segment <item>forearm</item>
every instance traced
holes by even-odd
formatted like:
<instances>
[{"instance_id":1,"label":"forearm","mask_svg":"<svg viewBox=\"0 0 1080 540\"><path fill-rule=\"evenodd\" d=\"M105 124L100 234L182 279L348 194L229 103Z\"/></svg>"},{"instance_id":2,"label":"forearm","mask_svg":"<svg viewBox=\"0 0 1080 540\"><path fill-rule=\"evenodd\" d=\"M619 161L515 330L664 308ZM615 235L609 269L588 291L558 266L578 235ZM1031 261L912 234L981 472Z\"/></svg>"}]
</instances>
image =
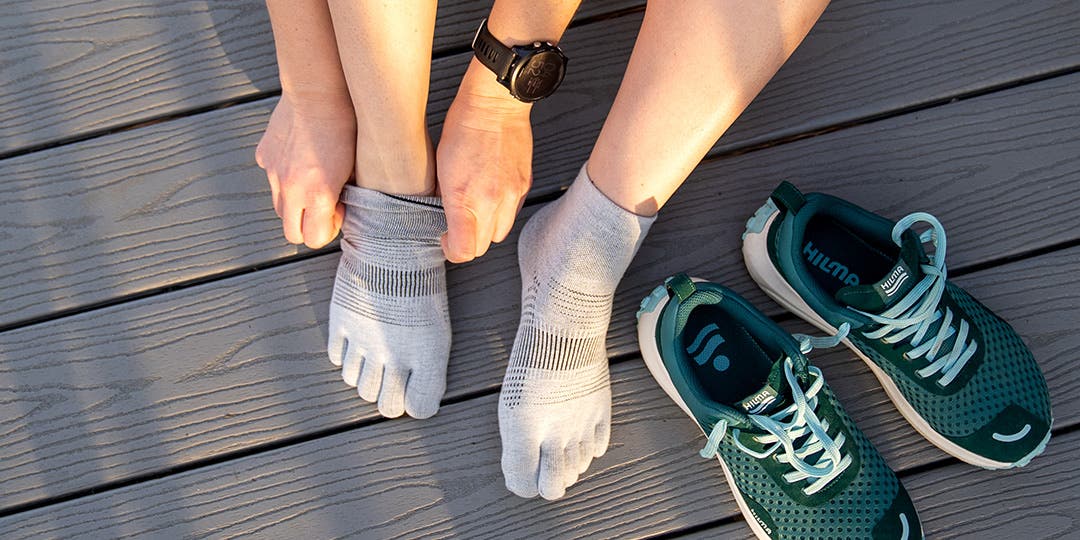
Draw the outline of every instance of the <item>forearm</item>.
<instances>
[{"instance_id":1,"label":"forearm","mask_svg":"<svg viewBox=\"0 0 1080 540\"><path fill-rule=\"evenodd\" d=\"M347 102L348 92L337 48L327 0L266 0L274 36L280 77L283 93L301 102L324 101Z\"/></svg>"},{"instance_id":2,"label":"forearm","mask_svg":"<svg viewBox=\"0 0 1080 540\"><path fill-rule=\"evenodd\" d=\"M488 19L488 29L494 37L503 43L512 46L540 41L557 44L582 0L496 0ZM460 98L466 94L480 101L497 113L507 110L526 112L531 109L531 103L522 103L513 98L505 87L499 84L492 73L474 57L468 68L459 91Z\"/></svg>"}]
</instances>

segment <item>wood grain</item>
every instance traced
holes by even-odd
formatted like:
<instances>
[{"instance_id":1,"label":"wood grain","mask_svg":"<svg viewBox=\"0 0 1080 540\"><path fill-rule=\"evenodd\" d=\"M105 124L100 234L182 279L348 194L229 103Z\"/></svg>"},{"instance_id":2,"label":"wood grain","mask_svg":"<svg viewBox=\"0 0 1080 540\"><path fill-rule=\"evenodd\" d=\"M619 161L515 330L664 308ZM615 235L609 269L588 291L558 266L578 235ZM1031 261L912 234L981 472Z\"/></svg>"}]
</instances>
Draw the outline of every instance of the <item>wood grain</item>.
<instances>
[{"instance_id":1,"label":"wood grain","mask_svg":"<svg viewBox=\"0 0 1080 540\"><path fill-rule=\"evenodd\" d=\"M0 334L0 408L4 437L0 442L0 469L5 478L1 507L85 488L378 416L373 407L358 400L325 359L326 315L336 257L325 256ZM1080 373L1068 368L1077 351L1077 281L1080 247L962 277L959 282L1016 325L1043 360L1057 396L1076 393ZM451 311L456 328L449 381L450 397L497 388L516 327L518 288L513 251L504 245L480 262L450 270ZM862 381L833 376L833 384L851 404L867 411L856 417L870 426L889 425L896 417L863 370L849 363L842 372L864 373ZM645 287L625 289L621 295L608 341L611 351L636 351L632 314L638 300L659 277ZM671 273L683 265L701 264L701 275L719 275L713 268L742 264L735 258L683 256L649 272ZM759 302L762 295L747 283L734 282L734 287ZM734 253L737 235L729 235L726 253ZM897 444L918 446L909 436ZM1080 406L1080 401L1065 400L1064 406Z\"/></svg>"},{"instance_id":2,"label":"wood grain","mask_svg":"<svg viewBox=\"0 0 1080 540\"><path fill-rule=\"evenodd\" d=\"M0 63L3 67L5 83L0 90L0 154L104 130L280 90L271 29L264 3L247 0L183 0L174 2L107 0L89 2L58 0L34 3L31 9L24 2L5 0L0 6L5 15L0 24ZM434 46L436 54L467 47L481 18L490 10L491 0L450 0L440 2ZM641 0L591 0L583 5L576 18L592 17L641 5Z\"/></svg>"},{"instance_id":3,"label":"wood grain","mask_svg":"<svg viewBox=\"0 0 1080 540\"><path fill-rule=\"evenodd\" d=\"M223 538L255 533L271 537L294 537L301 531L316 531L319 536L353 535L364 538L442 538L454 535L475 538L638 538L673 531L737 515L738 510L715 463L695 457L704 437L656 385L639 359L618 363L613 369L613 439L607 455L596 461L566 498L554 503L513 497L501 484L495 393L446 406L432 420L388 420L338 434L0 519L0 536L120 537L135 534L183 537L211 533ZM1080 375L1071 366L1080 342L1072 331L1080 317L1076 298L1058 298L1061 289L1076 289L1080 247L964 276L959 282L992 304L1013 297L1014 302L1000 313L1013 321L1028 338L1049 379L1059 430L1080 423ZM898 472L945 458L900 418L867 370L840 350L814 357L851 414ZM1052 441L1050 457L1037 458L1028 468L1043 488L1058 497L1069 491L1054 482L1055 453L1070 443ZM276 412L261 400L253 405L261 415L291 424L309 414L307 410ZM914 483L908 485L917 498L941 492L942 486ZM965 465L956 475L961 483L986 476ZM995 504L1010 505L1013 495L982 495ZM249 432L267 433L264 421L246 423ZM200 402L222 403L222 396L206 395ZM282 374L283 380L296 381L309 376ZM318 407L319 400L304 400L303 409ZM333 407L319 407L319 414L334 415ZM222 438L232 434L228 428L212 432ZM143 414L155 418L174 416L158 414L148 410ZM1050 274L1036 282L1029 277L1037 274ZM994 283L1008 289L995 295ZM192 421L183 429L201 431Z\"/></svg>"},{"instance_id":4,"label":"wood grain","mask_svg":"<svg viewBox=\"0 0 1080 540\"><path fill-rule=\"evenodd\" d=\"M90 4L59 0L28 11L7 0L9 16L0 25L0 47L8 82L0 91L0 153L279 90L271 36L262 4L244 1L122 2L115 0ZM896 6L865 0L833 3L800 49L718 146L718 150L743 147L783 136L812 132L833 125L1075 67L1080 46L1072 37L1080 31L1080 15L1067 0L1045 0L1021 5L1007 0L953 2L945 6L930 2L906 3ZM608 33L599 48L568 35L563 43L573 60L571 75L602 76L621 69L635 32L619 33L609 19L592 26ZM436 49L445 50L466 45L489 2L454 0L440 3ZM582 4L578 19L641 6L638 0L591 0ZM595 131L572 137L580 155L560 173L573 170L586 154ZM606 103L590 116L605 116ZM585 67L596 59L601 67Z\"/></svg>"},{"instance_id":5,"label":"wood grain","mask_svg":"<svg viewBox=\"0 0 1080 540\"><path fill-rule=\"evenodd\" d=\"M5 216L0 253L7 262L0 271L0 289L8 291L0 309L0 326L256 265L302 252L284 242L270 204L265 178L249 161L273 102L267 100L0 162L0 213ZM716 231L736 235L745 219L782 177L811 189L827 189L897 217L917 208L945 216L942 207L964 200L947 219L950 232L962 239L951 259L965 265L967 253L986 253L981 257L999 257L1076 238L1069 209L1078 202L1073 180L1080 171L1080 136L1073 127L1080 122L1080 78L1075 74L747 154L703 163L662 216L639 257L652 272L631 271L627 286L646 287L669 269L656 263L670 256L665 246L687 241L700 242L713 254L733 249ZM540 118L536 129L543 139L554 141L558 126L581 121L590 105L567 117ZM537 162L560 163L567 148L539 145ZM575 96L600 95L581 78L566 83ZM713 275L746 280L735 264ZM538 179L538 189L560 185L560 176ZM979 218L987 213L1002 215L987 229ZM585 122L574 124L574 130L588 129Z\"/></svg>"}]
</instances>

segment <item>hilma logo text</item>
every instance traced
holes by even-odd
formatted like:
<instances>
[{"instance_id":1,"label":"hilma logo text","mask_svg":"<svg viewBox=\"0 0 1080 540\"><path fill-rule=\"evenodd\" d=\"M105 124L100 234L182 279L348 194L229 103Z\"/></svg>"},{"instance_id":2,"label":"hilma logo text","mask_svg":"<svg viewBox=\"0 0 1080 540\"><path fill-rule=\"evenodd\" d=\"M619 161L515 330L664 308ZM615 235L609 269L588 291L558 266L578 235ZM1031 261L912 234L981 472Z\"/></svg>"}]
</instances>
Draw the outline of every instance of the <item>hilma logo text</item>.
<instances>
[{"instance_id":1,"label":"hilma logo text","mask_svg":"<svg viewBox=\"0 0 1080 540\"><path fill-rule=\"evenodd\" d=\"M846 285L859 285L860 279L858 275L852 272L844 265L832 259L828 256L814 247L812 242L808 241L803 249L803 253L809 263L838 279Z\"/></svg>"},{"instance_id":2,"label":"hilma logo text","mask_svg":"<svg viewBox=\"0 0 1080 540\"><path fill-rule=\"evenodd\" d=\"M909 275L904 267L898 265L893 271L888 278L882 285L882 288L887 297L890 297L898 291L899 291L903 283L908 279Z\"/></svg>"}]
</instances>

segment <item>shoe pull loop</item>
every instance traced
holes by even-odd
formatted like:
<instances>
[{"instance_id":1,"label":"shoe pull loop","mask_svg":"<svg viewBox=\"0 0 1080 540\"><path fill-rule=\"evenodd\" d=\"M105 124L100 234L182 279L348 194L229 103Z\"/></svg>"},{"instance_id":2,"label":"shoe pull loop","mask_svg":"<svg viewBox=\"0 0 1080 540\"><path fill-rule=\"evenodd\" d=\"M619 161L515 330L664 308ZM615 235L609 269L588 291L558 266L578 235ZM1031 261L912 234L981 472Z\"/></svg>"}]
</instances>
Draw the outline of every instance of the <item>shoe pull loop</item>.
<instances>
[{"instance_id":1,"label":"shoe pull loop","mask_svg":"<svg viewBox=\"0 0 1080 540\"><path fill-rule=\"evenodd\" d=\"M794 185L784 180L772 193L770 197L778 205L791 214L795 214L805 205L806 201L805 197Z\"/></svg>"},{"instance_id":2,"label":"shoe pull loop","mask_svg":"<svg viewBox=\"0 0 1080 540\"><path fill-rule=\"evenodd\" d=\"M665 285L668 290L677 296L680 302L684 301L692 295L696 291L696 286L689 276L684 273L680 273L665 279Z\"/></svg>"}]
</instances>

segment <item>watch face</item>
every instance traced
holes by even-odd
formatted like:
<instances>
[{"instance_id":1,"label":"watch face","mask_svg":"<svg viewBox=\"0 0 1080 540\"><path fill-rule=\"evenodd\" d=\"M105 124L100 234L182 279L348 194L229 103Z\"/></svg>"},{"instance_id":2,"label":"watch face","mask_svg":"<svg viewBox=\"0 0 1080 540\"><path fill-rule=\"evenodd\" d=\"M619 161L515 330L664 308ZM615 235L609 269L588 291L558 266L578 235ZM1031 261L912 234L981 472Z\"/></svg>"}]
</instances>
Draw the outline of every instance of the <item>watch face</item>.
<instances>
[{"instance_id":1,"label":"watch face","mask_svg":"<svg viewBox=\"0 0 1080 540\"><path fill-rule=\"evenodd\" d=\"M546 97L554 92L562 81L565 71L565 57L556 50L541 50L524 57L513 73L511 79L511 92L519 99L525 101L535 101Z\"/></svg>"}]
</instances>

